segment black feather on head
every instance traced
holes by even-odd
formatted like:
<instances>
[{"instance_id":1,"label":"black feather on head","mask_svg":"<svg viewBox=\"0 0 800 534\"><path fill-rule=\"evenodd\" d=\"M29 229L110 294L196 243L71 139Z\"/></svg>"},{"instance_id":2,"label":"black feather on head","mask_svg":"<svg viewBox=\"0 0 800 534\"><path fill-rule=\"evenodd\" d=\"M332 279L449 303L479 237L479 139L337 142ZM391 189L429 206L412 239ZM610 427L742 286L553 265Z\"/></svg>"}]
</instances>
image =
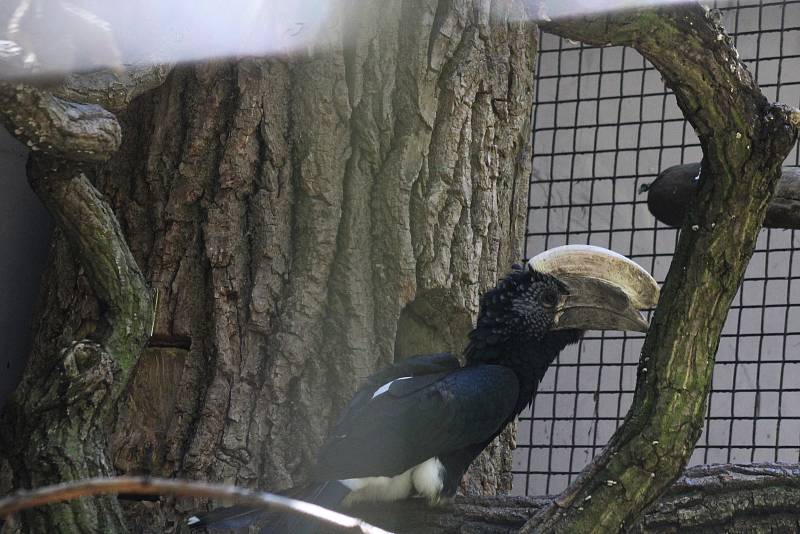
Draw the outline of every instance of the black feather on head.
<instances>
[{"instance_id":1,"label":"black feather on head","mask_svg":"<svg viewBox=\"0 0 800 534\"><path fill-rule=\"evenodd\" d=\"M467 358L473 353L494 347L523 344L542 340L548 333L552 324L557 304L567 291L565 286L554 277L531 269L527 264L523 267L515 264L509 274L498 282L495 288L488 291L481 297L479 314L476 326L470 334L470 346L467 352Z\"/></svg>"}]
</instances>

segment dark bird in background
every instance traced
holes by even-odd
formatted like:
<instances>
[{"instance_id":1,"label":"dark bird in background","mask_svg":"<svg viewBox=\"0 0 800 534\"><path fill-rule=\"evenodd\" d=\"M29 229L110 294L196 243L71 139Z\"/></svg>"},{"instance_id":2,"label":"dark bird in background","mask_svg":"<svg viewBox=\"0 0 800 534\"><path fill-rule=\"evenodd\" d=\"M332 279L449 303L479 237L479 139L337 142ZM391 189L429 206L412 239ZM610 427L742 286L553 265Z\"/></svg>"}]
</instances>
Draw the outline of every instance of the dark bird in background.
<instances>
[{"instance_id":1,"label":"dark bird in background","mask_svg":"<svg viewBox=\"0 0 800 534\"><path fill-rule=\"evenodd\" d=\"M369 378L347 406L320 451L311 484L286 494L330 508L366 501L391 501L419 495L433 503L454 495L468 466L495 437L530 403L547 368L564 347L579 340L585 329L647 331L648 324L638 311L656 306L659 292L657 284L644 269L623 256L599 247L572 245L551 249L516 267L492 289L482 296L477 324L470 334L463 367L457 358L447 353L415 356L384 369ZM245 526L257 521L265 523L261 532L301 532L300 520L243 506L232 506L191 517L187 522L194 527L233 528Z\"/></svg>"}]
</instances>

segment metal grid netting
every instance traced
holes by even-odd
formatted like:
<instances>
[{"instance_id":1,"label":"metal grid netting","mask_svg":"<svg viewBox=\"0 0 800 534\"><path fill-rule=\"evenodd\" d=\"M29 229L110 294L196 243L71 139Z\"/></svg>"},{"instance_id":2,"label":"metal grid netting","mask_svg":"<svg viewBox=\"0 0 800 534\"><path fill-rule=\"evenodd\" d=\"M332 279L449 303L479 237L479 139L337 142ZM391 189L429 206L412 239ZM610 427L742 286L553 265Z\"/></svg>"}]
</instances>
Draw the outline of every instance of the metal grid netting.
<instances>
[{"instance_id":1,"label":"metal grid netting","mask_svg":"<svg viewBox=\"0 0 800 534\"><path fill-rule=\"evenodd\" d=\"M701 151L697 138L655 68L632 49L620 47L595 48L542 33L536 81L533 172L529 204L526 257L561 244L586 243L607 247L633 258L663 283L674 251L678 231L657 222L649 212L641 186L650 183L660 171L672 165L701 161ZM794 255L800 243L794 231L764 229L760 235L744 281L732 305L720 340L705 428L689 463L800 461L800 262ZM632 400L643 335L612 332L589 332L580 344L563 351L543 381L532 407L520 417L517 448L514 458L514 493L537 495L561 492L602 448L623 420ZM800 107L800 0L761 2L750 0L718 5L724 25L736 43L737 49L769 99ZM796 147L783 165L799 165Z\"/></svg>"}]
</instances>

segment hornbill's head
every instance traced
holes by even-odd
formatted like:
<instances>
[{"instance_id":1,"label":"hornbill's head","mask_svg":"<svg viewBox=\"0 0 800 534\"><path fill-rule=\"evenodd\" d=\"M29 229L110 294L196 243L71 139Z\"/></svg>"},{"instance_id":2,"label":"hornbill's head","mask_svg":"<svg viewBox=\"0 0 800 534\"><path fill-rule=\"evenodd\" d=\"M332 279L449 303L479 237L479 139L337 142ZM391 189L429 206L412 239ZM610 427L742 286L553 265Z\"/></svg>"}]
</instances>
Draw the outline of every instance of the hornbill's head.
<instances>
[{"instance_id":1,"label":"hornbill's head","mask_svg":"<svg viewBox=\"0 0 800 534\"><path fill-rule=\"evenodd\" d=\"M658 285L646 270L628 258L603 248L585 245L569 245L550 249L530 259L525 266L518 266L494 288L482 296L477 324L471 335L471 352L487 347L543 341L549 336L565 342L558 349L570 341L576 341L584 330L616 330L647 331L648 324L639 311L657 305L659 293Z\"/></svg>"}]
</instances>

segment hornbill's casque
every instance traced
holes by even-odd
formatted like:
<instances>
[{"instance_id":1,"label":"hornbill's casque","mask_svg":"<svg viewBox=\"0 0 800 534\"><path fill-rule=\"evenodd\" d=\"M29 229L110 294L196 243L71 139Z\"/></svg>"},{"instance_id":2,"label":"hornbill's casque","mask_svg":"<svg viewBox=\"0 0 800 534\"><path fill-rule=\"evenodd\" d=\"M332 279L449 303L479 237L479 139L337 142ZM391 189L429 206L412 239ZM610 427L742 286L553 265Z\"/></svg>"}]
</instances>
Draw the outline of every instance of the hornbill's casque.
<instances>
[{"instance_id":1,"label":"hornbill's casque","mask_svg":"<svg viewBox=\"0 0 800 534\"><path fill-rule=\"evenodd\" d=\"M358 390L322 447L310 485L286 493L330 508L362 501L391 501L419 494L432 502L455 495L461 478L472 461L530 402L547 368L564 347L579 340L585 329L647 331L648 324L638 311L656 306L659 292L657 284L645 270L625 257L600 247L573 245L550 249L517 267L481 298L477 324L470 334L463 367L457 358L448 353L414 356L377 372ZM288 526L287 520L243 505L214 510L188 519L190 525L227 528L244 526L257 520L267 522L262 532L299 531L298 525Z\"/></svg>"}]
</instances>

